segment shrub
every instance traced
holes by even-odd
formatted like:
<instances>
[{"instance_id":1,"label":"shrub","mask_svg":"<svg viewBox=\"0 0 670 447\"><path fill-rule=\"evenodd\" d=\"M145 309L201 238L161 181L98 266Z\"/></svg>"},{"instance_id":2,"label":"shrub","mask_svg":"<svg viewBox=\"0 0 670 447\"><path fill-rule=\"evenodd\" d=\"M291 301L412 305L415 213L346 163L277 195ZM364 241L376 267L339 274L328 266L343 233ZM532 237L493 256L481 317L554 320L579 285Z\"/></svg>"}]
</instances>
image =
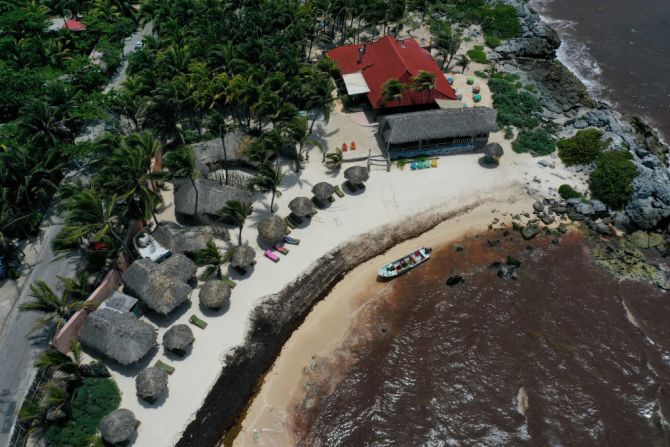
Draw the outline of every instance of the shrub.
<instances>
[{"instance_id":1,"label":"shrub","mask_svg":"<svg viewBox=\"0 0 670 447\"><path fill-rule=\"evenodd\" d=\"M633 180L639 174L632 160L632 155L628 152L618 150L601 153L597 158L595 169L591 175L590 182L590 189L593 196L612 208L617 209L623 208L628 202L633 191Z\"/></svg>"},{"instance_id":2,"label":"shrub","mask_svg":"<svg viewBox=\"0 0 670 447\"><path fill-rule=\"evenodd\" d=\"M488 64L489 62L484 51L482 47L477 44L473 49L467 51L467 55L472 61L483 64Z\"/></svg>"},{"instance_id":3,"label":"shrub","mask_svg":"<svg viewBox=\"0 0 670 447\"><path fill-rule=\"evenodd\" d=\"M507 126L511 125L523 129L531 129L537 127L539 121L534 114L542 110L537 98L531 93L524 91L520 91L516 81L516 77L505 74L498 74L489 80L489 86L492 93L493 105L497 112L497 121L502 126Z\"/></svg>"},{"instance_id":4,"label":"shrub","mask_svg":"<svg viewBox=\"0 0 670 447\"><path fill-rule=\"evenodd\" d=\"M85 378L80 386L75 392L71 402L72 413L70 418L63 424L50 426L45 433L45 437L49 446L60 447L85 447L89 445L92 439L96 435L98 423L107 414L119 407L121 399L120 392L112 379Z\"/></svg>"},{"instance_id":5,"label":"shrub","mask_svg":"<svg viewBox=\"0 0 670 447\"><path fill-rule=\"evenodd\" d=\"M475 76L485 79L489 77L488 76L487 73L479 70L478 70L474 72Z\"/></svg>"},{"instance_id":6,"label":"shrub","mask_svg":"<svg viewBox=\"0 0 670 447\"><path fill-rule=\"evenodd\" d=\"M493 49L497 47L501 44L501 40L497 37L492 35L485 35L485 43L488 47Z\"/></svg>"},{"instance_id":7,"label":"shrub","mask_svg":"<svg viewBox=\"0 0 670 447\"><path fill-rule=\"evenodd\" d=\"M516 37L520 35L522 30L515 7L509 5L497 4L494 6L489 6L485 0L466 0L452 3L448 8L448 15L457 21L467 23L474 23L481 24L483 30L486 35L494 36L503 39L508 39Z\"/></svg>"},{"instance_id":8,"label":"shrub","mask_svg":"<svg viewBox=\"0 0 670 447\"><path fill-rule=\"evenodd\" d=\"M514 132L512 127L510 126L506 126L504 130L504 137L506 140L510 140L514 138Z\"/></svg>"},{"instance_id":9,"label":"shrub","mask_svg":"<svg viewBox=\"0 0 670 447\"><path fill-rule=\"evenodd\" d=\"M577 132L576 135L570 138L562 139L557 143L558 155L567 166L592 163L607 146L607 143L601 140L603 133L596 129L585 129Z\"/></svg>"},{"instance_id":10,"label":"shrub","mask_svg":"<svg viewBox=\"0 0 670 447\"><path fill-rule=\"evenodd\" d=\"M513 150L518 153L524 153L528 152L535 156L540 155L547 155L553 152L555 149L556 140L547 132L543 130L532 130L530 131L522 131L512 145Z\"/></svg>"},{"instance_id":11,"label":"shrub","mask_svg":"<svg viewBox=\"0 0 670 447\"><path fill-rule=\"evenodd\" d=\"M569 185L565 184L563 184L559 186L558 192L561 197L562 198L566 200L573 198L580 198L583 196Z\"/></svg>"}]
</instances>

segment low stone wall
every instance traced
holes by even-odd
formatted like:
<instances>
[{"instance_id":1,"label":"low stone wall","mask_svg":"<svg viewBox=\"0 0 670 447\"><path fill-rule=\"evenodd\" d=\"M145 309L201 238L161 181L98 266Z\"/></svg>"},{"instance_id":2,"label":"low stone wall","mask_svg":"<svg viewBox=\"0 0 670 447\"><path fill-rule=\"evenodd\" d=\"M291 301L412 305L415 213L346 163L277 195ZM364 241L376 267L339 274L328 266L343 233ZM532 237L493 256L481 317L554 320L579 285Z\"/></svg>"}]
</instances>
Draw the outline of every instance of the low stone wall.
<instances>
[{"instance_id":1,"label":"low stone wall","mask_svg":"<svg viewBox=\"0 0 670 447\"><path fill-rule=\"evenodd\" d=\"M335 248L314 263L294 281L277 294L267 296L251 315L250 328L244 343L236 348L227 356L220 376L206 398L202 406L184 432L177 446L182 447L194 447L215 446L235 424L240 414L254 394L259 383L294 330L300 325L315 303L322 299L345 274L358 265L383 253L399 243L418 236L444 221L467 212L480 204L475 203L453 211L439 210L423 214L395 225L387 225Z\"/></svg>"}]
</instances>

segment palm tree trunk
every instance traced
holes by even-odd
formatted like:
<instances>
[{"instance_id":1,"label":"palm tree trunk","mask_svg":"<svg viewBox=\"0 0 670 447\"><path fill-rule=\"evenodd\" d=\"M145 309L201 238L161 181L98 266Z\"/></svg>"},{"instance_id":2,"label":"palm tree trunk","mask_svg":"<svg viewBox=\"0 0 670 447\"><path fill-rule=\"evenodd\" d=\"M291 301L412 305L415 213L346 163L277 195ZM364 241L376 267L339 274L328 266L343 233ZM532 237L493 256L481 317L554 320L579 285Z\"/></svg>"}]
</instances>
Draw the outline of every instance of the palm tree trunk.
<instances>
[{"instance_id":1,"label":"palm tree trunk","mask_svg":"<svg viewBox=\"0 0 670 447\"><path fill-rule=\"evenodd\" d=\"M272 215L275 211L274 210L274 204L276 192L276 189L273 189L272 192L271 204L270 208Z\"/></svg>"},{"instance_id":2,"label":"palm tree trunk","mask_svg":"<svg viewBox=\"0 0 670 447\"><path fill-rule=\"evenodd\" d=\"M229 168L228 166L227 151L225 143L225 133L221 131L221 140L223 149L224 161L224 169L225 175L224 184L228 186L228 176Z\"/></svg>"},{"instance_id":3,"label":"palm tree trunk","mask_svg":"<svg viewBox=\"0 0 670 447\"><path fill-rule=\"evenodd\" d=\"M115 231L110 229L110 234L120 243L122 248L128 256L128 259L129 263L133 261L134 261L134 256L133 256L131 251L125 242Z\"/></svg>"},{"instance_id":4,"label":"palm tree trunk","mask_svg":"<svg viewBox=\"0 0 670 447\"><path fill-rule=\"evenodd\" d=\"M198 209L199 193L194 179L192 176L189 178L194 189L195 193L194 217L195 218L197 219L198 213Z\"/></svg>"},{"instance_id":5,"label":"palm tree trunk","mask_svg":"<svg viewBox=\"0 0 670 447\"><path fill-rule=\"evenodd\" d=\"M242 231L243 225L241 225L237 228L239 228L238 239L238 245L239 247L242 243Z\"/></svg>"}]
</instances>

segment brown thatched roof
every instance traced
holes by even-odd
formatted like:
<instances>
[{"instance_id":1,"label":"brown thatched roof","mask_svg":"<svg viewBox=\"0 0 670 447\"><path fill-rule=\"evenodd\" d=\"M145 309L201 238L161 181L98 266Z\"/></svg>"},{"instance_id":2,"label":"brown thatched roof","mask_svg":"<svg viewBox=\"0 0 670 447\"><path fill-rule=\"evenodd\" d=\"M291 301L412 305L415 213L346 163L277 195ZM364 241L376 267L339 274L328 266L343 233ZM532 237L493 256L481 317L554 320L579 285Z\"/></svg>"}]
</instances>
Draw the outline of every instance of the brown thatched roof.
<instances>
[{"instance_id":1,"label":"brown thatched roof","mask_svg":"<svg viewBox=\"0 0 670 447\"><path fill-rule=\"evenodd\" d=\"M199 295L200 303L204 308L216 310L228 305L230 301L231 291L230 287L222 281L218 280L207 280L200 290Z\"/></svg>"},{"instance_id":2,"label":"brown thatched roof","mask_svg":"<svg viewBox=\"0 0 670 447\"><path fill-rule=\"evenodd\" d=\"M472 108L462 108L431 110L387 115L379 119L379 133L386 142L394 144L449 138L473 136L484 134L488 134L497 130L496 117L496 110L486 107L476 107Z\"/></svg>"},{"instance_id":3,"label":"brown thatched roof","mask_svg":"<svg viewBox=\"0 0 670 447\"><path fill-rule=\"evenodd\" d=\"M136 429L137 421L133 412L127 409L117 409L102 418L99 423L98 427L105 442L113 445L127 441L132 436Z\"/></svg>"},{"instance_id":4,"label":"brown thatched roof","mask_svg":"<svg viewBox=\"0 0 670 447\"><path fill-rule=\"evenodd\" d=\"M232 200L239 200L245 202L253 202L253 195L248 191L233 187L220 184L219 182L205 179L196 179L195 183L198 190L198 212L202 214L216 215L218 211L226 205L226 203ZM175 210L178 214L193 216L195 212L195 203L196 195L192 184L190 180L180 179L175 182L174 200Z\"/></svg>"},{"instance_id":5,"label":"brown thatched roof","mask_svg":"<svg viewBox=\"0 0 670 447\"><path fill-rule=\"evenodd\" d=\"M153 326L146 322L138 319L131 313L121 313L108 308L100 308L88 316L78 336L83 345L108 357L123 365L128 365L136 362L143 358L156 344L157 332Z\"/></svg>"},{"instance_id":6,"label":"brown thatched roof","mask_svg":"<svg viewBox=\"0 0 670 447\"><path fill-rule=\"evenodd\" d=\"M288 228L286 222L279 216L273 214L264 218L258 225L258 230L261 237L271 242L276 242L282 239L286 235L288 234Z\"/></svg>"},{"instance_id":7,"label":"brown thatched roof","mask_svg":"<svg viewBox=\"0 0 670 447\"><path fill-rule=\"evenodd\" d=\"M330 183L324 182L319 182L312 188L312 192L317 198L322 200L331 197L335 192L334 188Z\"/></svg>"},{"instance_id":8,"label":"brown thatched roof","mask_svg":"<svg viewBox=\"0 0 670 447\"><path fill-rule=\"evenodd\" d=\"M221 139L217 138L202 142L191 144L194 154L196 162L196 166L205 176L211 172L209 165L220 163L227 159L229 163L240 159L238 151L245 136L241 131L236 131L229 133L224 136L226 153L224 155L224 148Z\"/></svg>"},{"instance_id":9,"label":"brown thatched roof","mask_svg":"<svg viewBox=\"0 0 670 447\"><path fill-rule=\"evenodd\" d=\"M347 168L344 172L344 177L351 183L357 185L362 184L369 179L369 173L366 167L360 166L354 166Z\"/></svg>"},{"instance_id":10,"label":"brown thatched roof","mask_svg":"<svg viewBox=\"0 0 670 447\"><path fill-rule=\"evenodd\" d=\"M182 226L176 223L167 221L162 221L156 227L151 235L158 243L167 248L174 253L191 253L206 248L207 242L213 240L216 232L215 229L209 226L194 226L192 227Z\"/></svg>"},{"instance_id":11,"label":"brown thatched roof","mask_svg":"<svg viewBox=\"0 0 670 447\"><path fill-rule=\"evenodd\" d=\"M167 275L157 267L158 265L147 259L141 259L134 262L123 275L122 279L126 291L135 296L145 303L151 309L160 314L167 314L187 300L192 288L177 277Z\"/></svg>"},{"instance_id":12,"label":"brown thatched roof","mask_svg":"<svg viewBox=\"0 0 670 447\"><path fill-rule=\"evenodd\" d=\"M156 367L150 367L140 372L136 378L136 392L137 396L151 403L153 403L167 389L168 375L164 370Z\"/></svg>"},{"instance_id":13,"label":"brown thatched roof","mask_svg":"<svg viewBox=\"0 0 670 447\"><path fill-rule=\"evenodd\" d=\"M190 326L183 324L178 324L171 327L163 334L163 344L166 349L180 354L186 351L190 345L194 342L194 336Z\"/></svg>"},{"instance_id":14,"label":"brown thatched roof","mask_svg":"<svg viewBox=\"0 0 670 447\"><path fill-rule=\"evenodd\" d=\"M240 245L232 248L231 253L231 258L230 263L232 267L245 269L252 265L255 258L255 252L252 248L247 245Z\"/></svg>"},{"instance_id":15,"label":"brown thatched roof","mask_svg":"<svg viewBox=\"0 0 670 447\"><path fill-rule=\"evenodd\" d=\"M310 215L314 209L314 204L309 198L305 197L296 197L289 202L288 206L291 211L297 216L302 217Z\"/></svg>"},{"instance_id":16,"label":"brown thatched roof","mask_svg":"<svg viewBox=\"0 0 670 447\"><path fill-rule=\"evenodd\" d=\"M497 143L492 142L485 145L483 149L484 154L489 157L497 160L505 153L501 145Z\"/></svg>"},{"instance_id":17,"label":"brown thatched roof","mask_svg":"<svg viewBox=\"0 0 670 447\"><path fill-rule=\"evenodd\" d=\"M183 282L187 283L196 276L197 266L190 258L182 254L174 254L167 259L157 264L157 267L160 272L169 277L177 279Z\"/></svg>"}]
</instances>

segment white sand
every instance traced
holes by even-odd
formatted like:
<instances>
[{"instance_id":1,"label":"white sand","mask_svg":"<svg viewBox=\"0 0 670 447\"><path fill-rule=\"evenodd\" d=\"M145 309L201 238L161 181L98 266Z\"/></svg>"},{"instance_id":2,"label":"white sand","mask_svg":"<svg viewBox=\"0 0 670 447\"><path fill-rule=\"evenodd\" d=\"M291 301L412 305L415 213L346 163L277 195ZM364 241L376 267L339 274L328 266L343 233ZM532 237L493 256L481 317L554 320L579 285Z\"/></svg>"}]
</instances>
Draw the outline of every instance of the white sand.
<instances>
[{"instance_id":1,"label":"white sand","mask_svg":"<svg viewBox=\"0 0 670 447\"><path fill-rule=\"evenodd\" d=\"M556 169L542 168L532 156L512 153L509 142L499 132L491 136L491 140L500 142L506 150L499 167L492 169L479 166L480 154L468 154L439 158L439 168L415 171L393 167L390 172L378 167L373 168L365 193L336 200L329 208L319 211L307 228L294 230L291 235L301 239L300 246L288 246L291 252L276 265L264 257L258 247L256 225L268 212L269 196L254 204L256 210L243 230L243 239L257 249L257 264L248 278L233 274L239 285L233 290L230 309L218 316L204 316L198 305L198 289L192 293L190 308L177 310L176 314L165 320L149 317L159 328L159 344L165 330L174 323L186 323L191 314L195 314L210 324L204 331L192 326L196 339L191 353L182 359L167 355L161 347L136 366L125 368L110 364L113 375L123 393L122 407L132 410L141 423L134 446L165 446L174 445L189 422L195 415L219 375L225 354L232 348L242 343L248 326L248 315L264 296L277 292L326 252L357 235L366 233L384 224L409 218L418 213L437 208L456 209L480 200L489 200L492 208L511 201L530 203L532 199L526 188L547 196L563 182L578 186L582 183L556 160ZM326 147L332 150L344 142L357 141L358 151L348 153L347 158L379 152L374 134L375 127L336 110L323 133ZM282 196L277 199L280 216L288 215L287 203L296 196L311 196L311 187L322 180L341 185L344 181L342 173L329 172L321 162L321 154L315 148L305 170L298 176L287 163L288 173L282 184ZM169 395L152 406L135 397L135 377L141 369L154 364L159 358L177 368L169 379ZM165 194L165 209L161 217L174 219L171 192ZM238 233L232 229L231 236L235 241Z\"/></svg>"}]
</instances>

